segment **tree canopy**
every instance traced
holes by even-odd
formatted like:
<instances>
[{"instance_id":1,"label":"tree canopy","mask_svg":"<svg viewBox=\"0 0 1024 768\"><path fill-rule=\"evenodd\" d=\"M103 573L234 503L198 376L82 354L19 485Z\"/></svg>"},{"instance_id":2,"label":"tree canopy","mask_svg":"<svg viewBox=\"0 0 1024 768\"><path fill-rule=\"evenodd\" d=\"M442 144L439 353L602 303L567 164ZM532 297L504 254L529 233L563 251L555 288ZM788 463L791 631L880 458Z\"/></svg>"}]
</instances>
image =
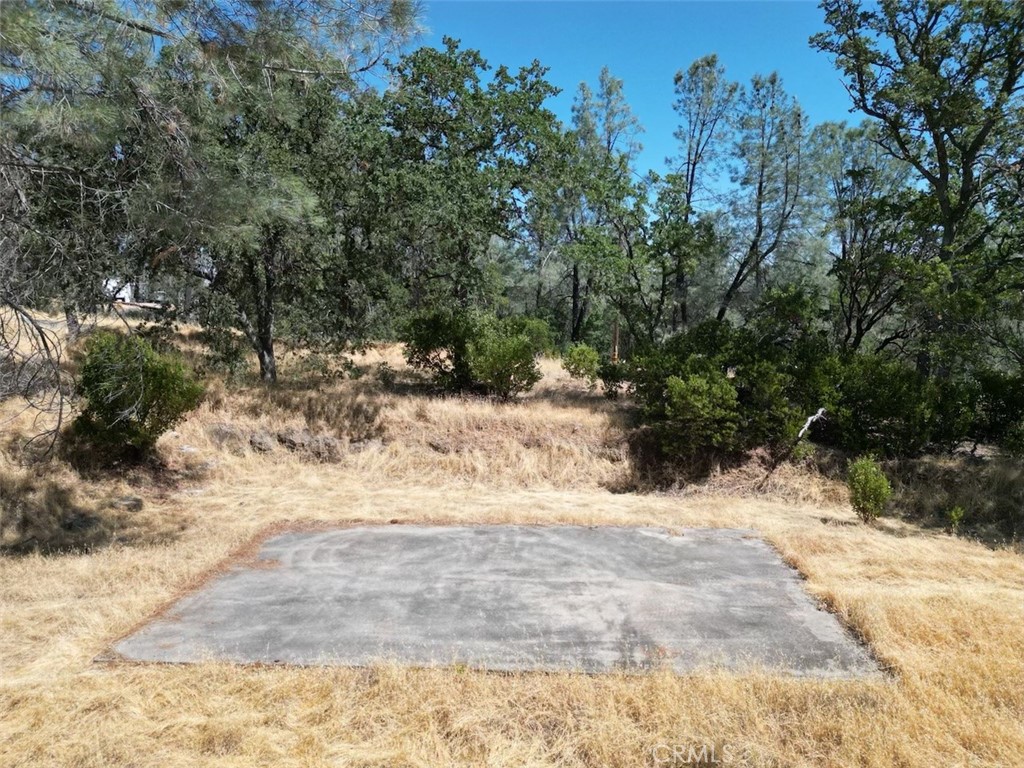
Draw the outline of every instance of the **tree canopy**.
<instances>
[{"instance_id":1,"label":"tree canopy","mask_svg":"<svg viewBox=\"0 0 1024 768\"><path fill-rule=\"evenodd\" d=\"M459 349L524 350L534 321L560 346L590 344L607 357L644 359L674 348L706 360L662 373L662 416L711 394L739 407L785 396L791 409L813 405L792 389L800 376L820 377L854 397L853 375L899 379L928 403L929 418L952 418L948 386L963 386L968 410L981 411L985 376L1019 377L1024 354L1021 200L1024 144L1024 12L1018 2L941 0L824 0L825 26L809 43L833 59L861 122L812 125L777 72L734 83L713 52L681 65L674 79L678 151L664 176L638 166L643 129L628 102L629 85L604 68L576 91L569 122L561 123L549 107L556 90L539 61L513 72L454 40L416 50L417 7L407 0L217 1L12 0L4 5L0 46L0 303L26 321L34 309L62 313L71 333L128 286L141 298L159 298L166 316L202 324L212 347L247 348L268 383L278 376L275 340L342 347L373 338L421 337L416 322L493 333L488 342L461 339ZM734 344L735 358L702 347L709 338ZM704 365L713 358L723 378Z\"/></svg>"}]
</instances>

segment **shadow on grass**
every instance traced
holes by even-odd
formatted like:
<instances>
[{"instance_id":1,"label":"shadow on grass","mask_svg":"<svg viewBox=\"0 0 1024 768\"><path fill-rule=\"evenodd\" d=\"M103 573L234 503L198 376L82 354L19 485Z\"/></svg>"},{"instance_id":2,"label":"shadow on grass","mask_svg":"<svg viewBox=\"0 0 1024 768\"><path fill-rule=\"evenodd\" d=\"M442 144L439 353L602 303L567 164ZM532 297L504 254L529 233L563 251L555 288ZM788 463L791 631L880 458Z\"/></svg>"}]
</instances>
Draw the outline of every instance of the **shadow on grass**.
<instances>
[{"instance_id":1,"label":"shadow on grass","mask_svg":"<svg viewBox=\"0 0 1024 768\"><path fill-rule=\"evenodd\" d=\"M1024 462L1006 457L953 454L886 460L882 465L892 485L893 494L885 517L894 517L929 533L949 532L954 529L954 513L959 510L955 531L958 536L974 540L993 548L1020 547L1024 539ZM838 450L819 447L815 452L814 463L821 475L845 483L847 462L853 455ZM908 531L883 527L879 529L896 537L911 535Z\"/></svg>"},{"instance_id":2,"label":"shadow on grass","mask_svg":"<svg viewBox=\"0 0 1024 768\"><path fill-rule=\"evenodd\" d=\"M0 555L52 554L81 554L113 545L148 545L165 543L175 540L188 525L184 521L144 511L144 501L139 497L131 496L104 500L83 502L80 490L67 483L56 481L45 476L45 467L27 471L0 471Z\"/></svg>"},{"instance_id":3,"label":"shadow on grass","mask_svg":"<svg viewBox=\"0 0 1024 768\"><path fill-rule=\"evenodd\" d=\"M612 493L653 493L674 490L687 485L701 484L715 474L735 469L751 462L752 458L746 454L721 454L709 452L686 460L665 453L662 440L654 429L647 424L627 430L626 442L629 458L630 473L605 487ZM638 420L638 414L632 417Z\"/></svg>"},{"instance_id":4,"label":"shadow on grass","mask_svg":"<svg viewBox=\"0 0 1024 768\"><path fill-rule=\"evenodd\" d=\"M894 488L892 507L896 513L925 527L940 529L950 529L956 509L962 514L957 526L959 534L991 546L1019 545L1024 538L1024 462L1006 457L929 456L918 458L887 462L885 468Z\"/></svg>"},{"instance_id":5,"label":"shadow on grass","mask_svg":"<svg viewBox=\"0 0 1024 768\"><path fill-rule=\"evenodd\" d=\"M358 441L383 437L385 431L383 390L369 383L347 382L343 387L330 382L315 382L304 377L283 379L271 386L248 387L240 391L245 399L245 410L252 416L269 415L284 418L301 418L312 432L319 433L330 432L337 438Z\"/></svg>"}]
</instances>

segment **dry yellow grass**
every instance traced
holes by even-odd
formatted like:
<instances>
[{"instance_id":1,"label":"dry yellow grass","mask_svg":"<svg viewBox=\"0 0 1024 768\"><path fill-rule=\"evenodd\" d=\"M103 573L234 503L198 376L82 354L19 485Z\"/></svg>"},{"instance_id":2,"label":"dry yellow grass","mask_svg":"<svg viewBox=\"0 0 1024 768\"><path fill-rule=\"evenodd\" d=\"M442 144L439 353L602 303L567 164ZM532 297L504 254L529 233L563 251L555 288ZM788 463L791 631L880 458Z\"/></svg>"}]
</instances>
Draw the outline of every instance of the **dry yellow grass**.
<instances>
[{"instance_id":1,"label":"dry yellow grass","mask_svg":"<svg viewBox=\"0 0 1024 768\"><path fill-rule=\"evenodd\" d=\"M160 444L169 468L160 484L148 477L83 481L67 468L52 468L47 480L76 488L75 502L103 519L110 535L88 553L0 557L0 766L618 766L672 765L658 745L713 745L726 764L768 766L1024 766L1024 557L890 520L872 528L858 524L835 488L816 479L777 483L770 498L722 496L729 478L718 478L699 495L639 495L607 491L632 470L621 445L622 409L562 379L554 364L546 364L546 381L523 402L507 406L386 392L369 376L354 382L324 381L318 397L339 407L269 399L258 390L221 391ZM590 676L567 674L491 674L460 669L412 670L386 666L365 670L94 664L110 643L268 526L293 521L386 523L392 521L754 527L807 577L807 587L864 638L892 676L870 682L801 680L759 672ZM249 429L305 425L307 416L336 433L356 401L367 403L383 442L335 464L308 463L282 450L267 455L215 446L207 430L223 421ZM114 515L105 500L129 492L146 498L142 512ZM363 362L400 364L391 351L370 353Z\"/></svg>"}]
</instances>

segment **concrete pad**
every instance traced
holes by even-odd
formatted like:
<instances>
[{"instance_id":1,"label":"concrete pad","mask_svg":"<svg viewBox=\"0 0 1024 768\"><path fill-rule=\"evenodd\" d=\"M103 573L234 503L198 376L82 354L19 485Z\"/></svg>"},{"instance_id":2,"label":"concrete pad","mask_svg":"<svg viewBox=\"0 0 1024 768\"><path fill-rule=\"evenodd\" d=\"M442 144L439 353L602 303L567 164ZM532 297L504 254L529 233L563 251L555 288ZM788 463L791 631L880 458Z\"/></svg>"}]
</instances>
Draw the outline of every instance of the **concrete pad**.
<instances>
[{"instance_id":1,"label":"concrete pad","mask_svg":"<svg viewBox=\"0 0 1024 768\"><path fill-rule=\"evenodd\" d=\"M761 665L800 675L851 676L877 673L877 666L832 615L818 608L802 588L800 575L783 563L775 551L749 530L689 529L676 536L660 529L601 527L486 526L450 527L395 525L280 534L265 541L254 562L236 564L197 592L180 600L168 611L113 647L125 659L168 662L194 662L213 659L240 662L359 665L389 660L411 665L460 664L498 670L641 670L669 664L680 672L710 665L738 669Z\"/></svg>"}]
</instances>

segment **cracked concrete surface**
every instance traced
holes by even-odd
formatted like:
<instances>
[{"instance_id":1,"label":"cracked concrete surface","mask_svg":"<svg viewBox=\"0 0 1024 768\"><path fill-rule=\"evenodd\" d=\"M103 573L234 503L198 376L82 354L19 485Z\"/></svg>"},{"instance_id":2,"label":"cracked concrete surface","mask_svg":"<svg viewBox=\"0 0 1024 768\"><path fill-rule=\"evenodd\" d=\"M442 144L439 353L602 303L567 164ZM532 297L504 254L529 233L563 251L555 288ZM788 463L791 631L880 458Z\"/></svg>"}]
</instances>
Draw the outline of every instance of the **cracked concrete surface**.
<instances>
[{"instance_id":1,"label":"cracked concrete surface","mask_svg":"<svg viewBox=\"0 0 1024 768\"><path fill-rule=\"evenodd\" d=\"M114 647L126 659L168 662L224 661L274 663L361 665L387 660L417 666L457 664L496 670L641 670L666 665L683 672L710 665L734 669L766 667L796 675L842 677L879 674L870 657L830 613L821 610L803 589L801 577L752 531L724 529L684 529L676 535L660 529L560 526L440 526L390 525L279 534L265 541L254 562L237 563Z\"/></svg>"}]
</instances>

